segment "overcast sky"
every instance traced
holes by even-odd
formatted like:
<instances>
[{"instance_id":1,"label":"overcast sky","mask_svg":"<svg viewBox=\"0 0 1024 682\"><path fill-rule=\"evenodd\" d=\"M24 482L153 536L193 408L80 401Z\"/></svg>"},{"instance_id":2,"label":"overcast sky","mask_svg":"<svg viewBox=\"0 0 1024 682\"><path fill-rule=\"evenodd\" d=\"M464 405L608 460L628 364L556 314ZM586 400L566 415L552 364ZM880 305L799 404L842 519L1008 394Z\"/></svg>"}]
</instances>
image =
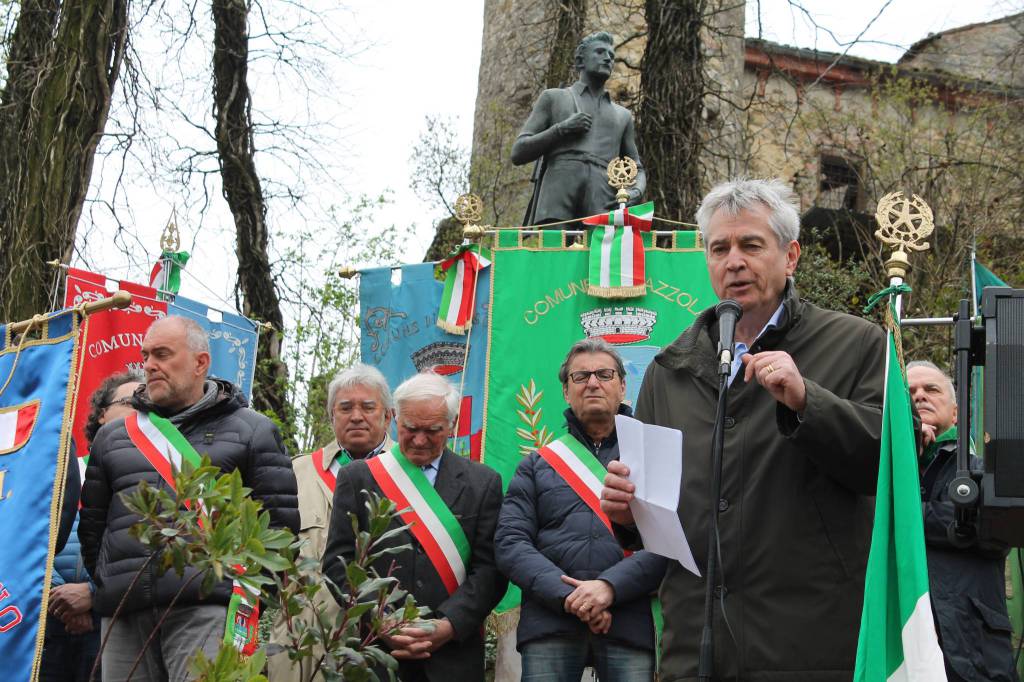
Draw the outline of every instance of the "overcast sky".
<instances>
[{"instance_id":1,"label":"overcast sky","mask_svg":"<svg viewBox=\"0 0 1024 682\"><path fill-rule=\"evenodd\" d=\"M392 190L394 203L376 217L379 230L391 225L410 237L405 243L405 260L419 261L430 242L435 215L409 190L410 150L423 129L426 115L456 118L464 145L470 144L481 45L483 0L348 0L352 25L347 27L371 47L337 69L340 105L333 122L345 132L342 149L331 152L353 171L339 179L350 197ZM1024 0L963 1L954 0L761 0L759 16L755 4L748 5L747 34L786 44L840 53L847 48L822 29L829 29L842 44L861 38L849 51L851 55L894 62L914 42L933 32L1004 16L1024 8ZM224 268L224 253L230 246L231 221L218 195L213 200L221 205L212 219L220 224L217 240L204 240L196 249L188 269L194 273L220 273L206 277L208 285L227 299L233 280L232 268ZM137 205L150 205L149 219L137 224L144 245L154 258L158 251L158 235L175 200L174 196L128 198ZM144 279L149 272L143 256L129 269L117 253L97 262L115 275ZM215 304L206 291L189 286L187 277L182 293ZM187 244L190 215L181 220ZM257 166L266 169L267 157L257 155ZM255 91L253 108L260 108L261 92ZM797 1L811 16L794 8ZM273 229L287 229L286 225L274 224Z\"/></svg>"}]
</instances>

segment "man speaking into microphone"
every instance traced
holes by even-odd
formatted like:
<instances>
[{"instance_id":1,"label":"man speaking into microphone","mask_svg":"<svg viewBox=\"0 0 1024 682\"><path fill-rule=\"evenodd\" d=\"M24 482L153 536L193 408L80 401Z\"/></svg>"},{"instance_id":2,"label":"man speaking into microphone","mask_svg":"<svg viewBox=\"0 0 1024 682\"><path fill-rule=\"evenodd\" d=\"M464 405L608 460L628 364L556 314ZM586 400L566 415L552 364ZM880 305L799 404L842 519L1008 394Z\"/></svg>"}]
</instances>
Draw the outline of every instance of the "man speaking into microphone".
<instances>
[{"instance_id":1,"label":"man speaking into microphone","mask_svg":"<svg viewBox=\"0 0 1024 682\"><path fill-rule=\"evenodd\" d=\"M710 501L712 467L710 457L718 397L720 324L714 308L707 309L649 365L637 401L636 416L643 421L682 430L685 452L679 514L699 566L706 574L709 518L717 512L720 555L713 604L713 679L770 682L850 680L853 674L878 465L883 394L884 333L875 324L849 315L822 309L799 298L792 279L800 257L799 218L792 191L782 181L738 179L713 187L696 214L705 244L710 279L718 298L738 301L743 313L735 323L735 349L729 371L720 496ZM705 603L705 582L671 562L660 592L664 615L660 680L696 682ZM624 464L610 463L601 506L620 529L626 545L639 543L628 506L633 490Z\"/></svg>"}]
</instances>

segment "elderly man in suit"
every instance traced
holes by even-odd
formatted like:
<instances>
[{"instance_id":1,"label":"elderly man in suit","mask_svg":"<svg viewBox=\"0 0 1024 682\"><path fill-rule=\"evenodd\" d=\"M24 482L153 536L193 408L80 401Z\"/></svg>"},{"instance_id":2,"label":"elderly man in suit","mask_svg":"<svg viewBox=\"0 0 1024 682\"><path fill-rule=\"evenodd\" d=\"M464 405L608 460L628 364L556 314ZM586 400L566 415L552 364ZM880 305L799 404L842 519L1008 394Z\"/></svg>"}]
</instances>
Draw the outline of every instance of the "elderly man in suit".
<instances>
[{"instance_id":1,"label":"elderly man in suit","mask_svg":"<svg viewBox=\"0 0 1024 682\"><path fill-rule=\"evenodd\" d=\"M376 568L383 576L395 562L393 574L420 605L430 608L430 619L420 627L405 627L385 639L391 654L399 663L399 678L405 682L467 680L484 679L484 644L481 625L503 594L508 581L497 571L494 554L494 534L502 499L500 476L484 465L459 457L446 447L459 411L459 392L440 375L425 373L410 378L394 391L398 445L369 460L354 461L338 472L323 571L337 585L345 584L345 561L354 558L355 540L349 514L354 514L361 528L368 528L366 492L401 500L396 506L409 510L393 520L395 526L412 523L409 528L390 540L393 545L409 545L404 552L384 557Z\"/></svg>"}]
</instances>

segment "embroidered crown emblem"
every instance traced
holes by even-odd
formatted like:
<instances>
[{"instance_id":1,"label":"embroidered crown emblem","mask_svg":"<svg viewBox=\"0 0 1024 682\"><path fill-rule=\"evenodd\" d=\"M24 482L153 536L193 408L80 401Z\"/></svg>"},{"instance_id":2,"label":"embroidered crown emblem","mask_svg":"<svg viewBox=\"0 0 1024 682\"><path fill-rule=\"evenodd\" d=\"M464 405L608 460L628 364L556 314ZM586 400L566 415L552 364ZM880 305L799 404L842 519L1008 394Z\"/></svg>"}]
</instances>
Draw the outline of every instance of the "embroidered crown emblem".
<instances>
[{"instance_id":1,"label":"embroidered crown emblem","mask_svg":"<svg viewBox=\"0 0 1024 682\"><path fill-rule=\"evenodd\" d=\"M617 306L596 309L580 314L581 325L588 337L600 337L613 344L627 344L648 339L657 320L656 311L633 306Z\"/></svg>"}]
</instances>

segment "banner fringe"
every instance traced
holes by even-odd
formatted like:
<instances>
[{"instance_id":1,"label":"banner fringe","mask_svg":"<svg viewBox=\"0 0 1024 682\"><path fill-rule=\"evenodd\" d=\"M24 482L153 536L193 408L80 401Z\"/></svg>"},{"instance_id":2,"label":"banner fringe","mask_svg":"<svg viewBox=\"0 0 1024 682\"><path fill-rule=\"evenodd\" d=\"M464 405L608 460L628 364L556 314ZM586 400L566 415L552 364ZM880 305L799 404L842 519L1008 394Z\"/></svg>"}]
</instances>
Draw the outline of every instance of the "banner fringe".
<instances>
[{"instance_id":1,"label":"banner fringe","mask_svg":"<svg viewBox=\"0 0 1024 682\"><path fill-rule=\"evenodd\" d=\"M643 296L646 294L646 284L630 286L610 287L603 287L592 284L588 284L587 293L592 296L604 298L629 298Z\"/></svg>"},{"instance_id":2,"label":"banner fringe","mask_svg":"<svg viewBox=\"0 0 1024 682\"><path fill-rule=\"evenodd\" d=\"M514 632L518 625L520 613L520 608L518 606L500 613L493 612L489 615L486 621L486 625L499 637Z\"/></svg>"},{"instance_id":3,"label":"banner fringe","mask_svg":"<svg viewBox=\"0 0 1024 682\"><path fill-rule=\"evenodd\" d=\"M455 325L450 323L445 320L439 318L436 323L438 327L447 332L452 334L465 335L469 326L470 325Z\"/></svg>"}]
</instances>

